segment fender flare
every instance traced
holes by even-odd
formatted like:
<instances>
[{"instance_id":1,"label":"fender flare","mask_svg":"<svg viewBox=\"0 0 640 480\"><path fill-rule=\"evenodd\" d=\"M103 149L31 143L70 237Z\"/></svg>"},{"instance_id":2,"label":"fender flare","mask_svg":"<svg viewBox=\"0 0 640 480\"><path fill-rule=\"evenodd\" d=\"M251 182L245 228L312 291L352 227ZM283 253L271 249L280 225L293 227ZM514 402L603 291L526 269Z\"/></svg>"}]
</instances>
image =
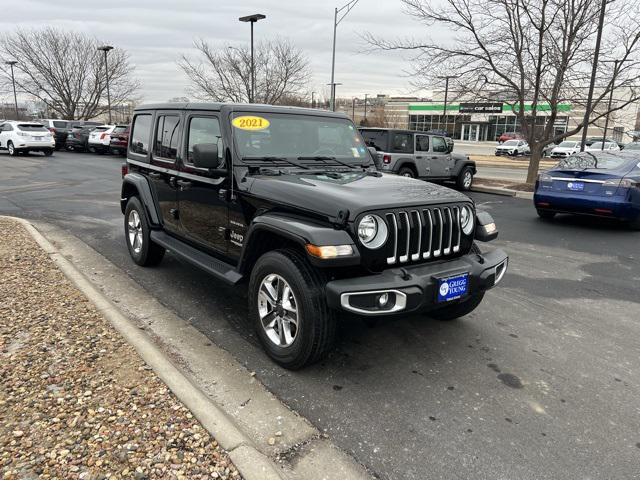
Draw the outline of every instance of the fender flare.
<instances>
[{"instance_id":1,"label":"fender flare","mask_svg":"<svg viewBox=\"0 0 640 480\"><path fill-rule=\"evenodd\" d=\"M457 177L464 168L469 167L473 169L473 175L477 174L476 162L472 160L465 158L461 158L459 159L455 159L455 161L451 174L452 177Z\"/></svg>"},{"instance_id":2,"label":"fender flare","mask_svg":"<svg viewBox=\"0 0 640 480\"><path fill-rule=\"evenodd\" d=\"M328 267L358 265L360 261L360 256L354 241L347 231L335 229L331 226L305 219L296 216L277 213L266 213L253 219L246 235L238 265L238 272L247 273L252 262L251 253L260 250L260 238L262 233L268 233L277 235L295 243L301 247L313 265L320 267ZM308 243L318 246L337 245L351 245L354 252L352 256L324 260L311 256L307 253L305 248Z\"/></svg>"},{"instance_id":3,"label":"fender flare","mask_svg":"<svg viewBox=\"0 0 640 480\"><path fill-rule=\"evenodd\" d=\"M149 220L152 226L160 226L161 224L160 216L157 211L156 204L147 178L138 173L128 173L123 179L120 203L122 212L124 215L128 199L132 196L130 191L134 190L137 193L147 212Z\"/></svg>"}]
</instances>

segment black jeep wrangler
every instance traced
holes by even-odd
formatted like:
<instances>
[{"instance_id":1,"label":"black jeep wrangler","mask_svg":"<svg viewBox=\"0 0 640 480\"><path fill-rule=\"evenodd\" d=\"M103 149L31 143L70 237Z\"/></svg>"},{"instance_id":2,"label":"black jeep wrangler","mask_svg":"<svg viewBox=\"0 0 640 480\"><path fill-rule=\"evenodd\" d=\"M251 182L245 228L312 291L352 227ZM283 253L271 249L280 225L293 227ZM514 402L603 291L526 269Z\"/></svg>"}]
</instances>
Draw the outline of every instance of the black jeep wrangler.
<instances>
[{"instance_id":1,"label":"black jeep wrangler","mask_svg":"<svg viewBox=\"0 0 640 480\"><path fill-rule=\"evenodd\" d=\"M481 251L473 241L488 241L497 237L497 228L488 213L476 212L474 203L466 196L448 188L377 171L371 153L353 123L343 114L310 109L236 104L164 104L139 107L133 119L123 179L121 202L127 247L137 265L150 266L160 262L166 250L231 285L248 284L249 316L265 349L276 362L289 369L300 368L321 358L331 348L339 313L344 311L363 316L400 315L427 310L430 316L446 320L462 316L477 308L485 293L502 279L507 269L507 256L501 249Z\"/></svg>"}]
</instances>

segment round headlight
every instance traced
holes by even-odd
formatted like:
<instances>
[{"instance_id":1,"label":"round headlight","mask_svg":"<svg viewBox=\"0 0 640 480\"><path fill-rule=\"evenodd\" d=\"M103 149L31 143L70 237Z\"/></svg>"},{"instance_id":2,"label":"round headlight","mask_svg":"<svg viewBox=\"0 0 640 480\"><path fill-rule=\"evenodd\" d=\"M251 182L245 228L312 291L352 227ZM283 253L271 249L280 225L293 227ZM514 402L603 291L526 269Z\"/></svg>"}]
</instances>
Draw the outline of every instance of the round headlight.
<instances>
[{"instance_id":1,"label":"round headlight","mask_svg":"<svg viewBox=\"0 0 640 480\"><path fill-rule=\"evenodd\" d=\"M470 235L472 232L474 227L473 210L467 206L463 206L461 210L461 226L462 230L465 235Z\"/></svg>"},{"instance_id":2,"label":"round headlight","mask_svg":"<svg viewBox=\"0 0 640 480\"><path fill-rule=\"evenodd\" d=\"M376 249L381 247L386 242L388 235L388 230L385 222L379 216L370 214L364 216L360 221L358 225L357 232L358 237L363 245L371 249Z\"/></svg>"}]
</instances>

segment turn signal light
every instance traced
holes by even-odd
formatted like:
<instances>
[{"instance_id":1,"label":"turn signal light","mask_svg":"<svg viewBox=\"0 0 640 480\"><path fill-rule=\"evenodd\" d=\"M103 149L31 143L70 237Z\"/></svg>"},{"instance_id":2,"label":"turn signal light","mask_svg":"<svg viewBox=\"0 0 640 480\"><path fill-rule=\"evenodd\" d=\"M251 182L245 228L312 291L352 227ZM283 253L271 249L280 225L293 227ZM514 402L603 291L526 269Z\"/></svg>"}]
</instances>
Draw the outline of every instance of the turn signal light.
<instances>
[{"instance_id":1,"label":"turn signal light","mask_svg":"<svg viewBox=\"0 0 640 480\"><path fill-rule=\"evenodd\" d=\"M353 254L353 249L351 245L327 246L318 246L311 244L307 244L306 249L309 254L315 257L323 259L329 259L344 256L349 256Z\"/></svg>"},{"instance_id":2,"label":"turn signal light","mask_svg":"<svg viewBox=\"0 0 640 480\"><path fill-rule=\"evenodd\" d=\"M121 173L123 179L128 173L128 164L124 163L121 166Z\"/></svg>"}]
</instances>

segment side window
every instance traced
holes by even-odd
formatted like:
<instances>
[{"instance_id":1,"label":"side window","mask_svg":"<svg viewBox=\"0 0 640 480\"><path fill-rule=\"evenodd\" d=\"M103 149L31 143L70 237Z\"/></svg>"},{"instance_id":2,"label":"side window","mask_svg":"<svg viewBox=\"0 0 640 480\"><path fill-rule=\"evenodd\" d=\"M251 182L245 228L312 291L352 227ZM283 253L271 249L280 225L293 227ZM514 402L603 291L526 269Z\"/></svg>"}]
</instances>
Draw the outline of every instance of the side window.
<instances>
[{"instance_id":1,"label":"side window","mask_svg":"<svg viewBox=\"0 0 640 480\"><path fill-rule=\"evenodd\" d=\"M152 116L149 114L143 114L139 115L136 115L133 122L130 145L130 152L138 154L147 155L149 151L149 140L151 128Z\"/></svg>"},{"instance_id":2,"label":"side window","mask_svg":"<svg viewBox=\"0 0 640 480\"><path fill-rule=\"evenodd\" d=\"M396 153L413 153L413 134L402 134L396 133L393 137L392 147L392 151Z\"/></svg>"},{"instance_id":3,"label":"side window","mask_svg":"<svg viewBox=\"0 0 640 480\"><path fill-rule=\"evenodd\" d=\"M158 117L157 122L156 136L154 142L154 154L162 158L174 160L176 159L178 147L179 117L175 116L164 115Z\"/></svg>"},{"instance_id":4,"label":"side window","mask_svg":"<svg viewBox=\"0 0 640 480\"><path fill-rule=\"evenodd\" d=\"M448 151L447 145L445 139L442 137L432 137L433 147L433 152L443 153L447 153Z\"/></svg>"},{"instance_id":5,"label":"side window","mask_svg":"<svg viewBox=\"0 0 640 480\"><path fill-rule=\"evenodd\" d=\"M222 140L222 135L220 131L220 126L218 118L214 117L192 117L189 121L188 131L187 154L186 162L193 163L193 146L199 144L209 144L213 143L218 145L218 158L223 159L224 151Z\"/></svg>"},{"instance_id":6,"label":"side window","mask_svg":"<svg viewBox=\"0 0 640 480\"><path fill-rule=\"evenodd\" d=\"M429 150L429 137L425 135L416 135L416 151L423 152L428 152Z\"/></svg>"}]
</instances>

